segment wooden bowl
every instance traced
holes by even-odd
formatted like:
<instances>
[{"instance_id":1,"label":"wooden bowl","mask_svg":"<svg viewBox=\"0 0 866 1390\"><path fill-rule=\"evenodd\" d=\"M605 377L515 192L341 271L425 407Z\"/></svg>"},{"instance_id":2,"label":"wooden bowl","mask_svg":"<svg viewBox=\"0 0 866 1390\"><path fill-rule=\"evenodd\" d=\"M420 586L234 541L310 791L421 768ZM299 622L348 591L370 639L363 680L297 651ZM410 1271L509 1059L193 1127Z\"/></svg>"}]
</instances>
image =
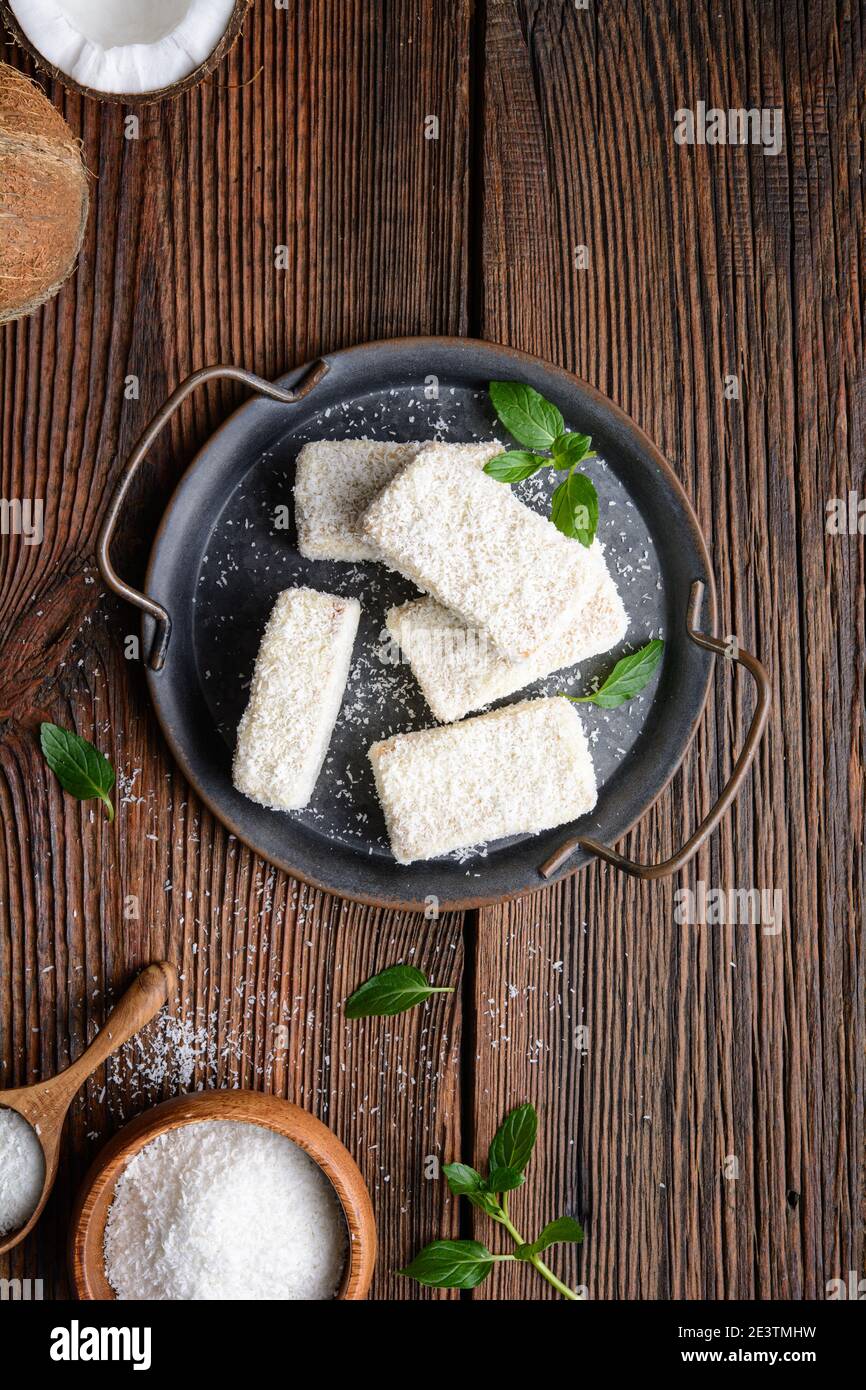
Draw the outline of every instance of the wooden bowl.
<instances>
[{"instance_id":1,"label":"wooden bowl","mask_svg":"<svg viewBox=\"0 0 866 1390\"><path fill-rule=\"evenodd\" d=\"M123 1128L98 1154L87 1175L76 1202L70 1237L70 1270L76 1293L81 1300L115 1300L117 1296L106 1278L104 1264L104 1232L117 1181L129 1161L155 1136L191 1123L212 1120L242 1121L265 1127L293 1141L315 1161L329 1179L339 1199L345 1218L349 1237L346 1267L336 1298L354 1301L363 1300L368 1293L376 1258L376 1226L371 1200L359 1168L345 1146L326 1126L309 1113L288 1101L248 1090L212 1090L175 1098L144 1112Z\"/></svg>"}]
</instances>

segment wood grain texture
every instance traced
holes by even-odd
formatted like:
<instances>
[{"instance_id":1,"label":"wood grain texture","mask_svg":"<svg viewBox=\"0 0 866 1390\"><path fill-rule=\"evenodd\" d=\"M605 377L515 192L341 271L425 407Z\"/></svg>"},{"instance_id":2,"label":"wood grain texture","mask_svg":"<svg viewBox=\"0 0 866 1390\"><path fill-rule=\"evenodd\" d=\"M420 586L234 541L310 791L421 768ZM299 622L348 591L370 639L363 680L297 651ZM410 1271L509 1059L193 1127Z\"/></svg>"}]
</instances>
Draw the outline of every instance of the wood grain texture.
<instances>
[{"instance_id":1,"label":"wood grain texture","mask_svg":"<svg viewBox=\"0 0 866 1390\"><path fill-rule=\"evenodd\" d=\"M483 1150L499 1113L527 1097L541 1104L543 1139L530 1196L514 1200L515 1221L531 1229L565 1209L586 1221L585 1248L552 1261L596 1298L823 1297L827 1280L863 1268L863 774L864 540L825 534L825 502L863 486L863 12L855 3L594 5L584 12L561 0L487 0L484 90L484 335L562 361L620 403L659 444L692 496L715 560L722 629L767 661L775 683L773 723L748 785L724 827L685 874L684 883L781 890L785 925L777 936L749 926L676 926L672 882L644 888L595 865L569 885L482 915L475 952L479 1084L474 1119L476 1151ZM633 857L663 858L684 837L730 770L731 751L748 727L747 691L718 676L715 701L682 772L629 843ZM681 147L672 140L676 109L710 105L784 107L785 144L777 158L750 147ZM500 1274L478 1296L542 1297L550 1293L525 1266ZM739 377L739 400L725 399L725 377ZM739 1178L725 1178L725 1156L737 1158ZM588 267L576 269L576 246L587 247Z\"/></svg>"},{"instance_id":2,"label":"wood grain texture","mask_svg":"<svg viewBox=\"0 0 866 1390\"><path fill-rule=\"evenodd\" d=\"M202 363L233 360L269 377L328 350L374 337L463 330L469 45L467 0L427 6L366 0L316 0L282 9L257 4L236 50L207 83L176 101L141 110L138 139L127 139L126 112L48 90L84 143L94 205L78 273L55 302L0 335L2 397L0 495L45 498L45 542L26 547L16 535L0 539L0 1087L49 1076L81 1053L115 994L143 962L164 956L176 962L184 978L172 1025L146 1037L144 1058L129 1050L86 1087L72 1109L58 1187L38 1231L5 1262L2 1273L44 1278L46 1298L66 1292L63 1251L72 1195L94 1150L124 1119L174 1091L207 1084L257 1086L306 1105L335 1129L360 1162L377 1207L381 1247L375 1290L390 1297L416 1297L413 1286L392 1276L412 1248L456 1226L456 1212L441 1185L422 1180L426 1155L448 1156L459 1143L459 992L405 1018L348 1027L339 1012L342 1000L364 977L403 957L454 983L461 969L461 919L449 916L437 923L357 908L295 885L241 848L188 791L158 736L137 663L124 661L124 638L137 629L132 614L105 598L91 557L108 491L141 428L178 380ZM169 493L193 452L241 396L219 389L196 396L152 453L115 549L122 574L137 580ZM112 756L121 774L118 828L63 795L38 754L37 725L45 717L78 730ZM440 140L424 140L424 116L440 115ZM275 269L280 245L290 269Z\"/></svg>"},{"instance_id":3,"label":"wood grain texture","mask_svg":"<svg viewBox=\"0 0 866 1390\"><path fill-rule=\"evenodd\" d=\"M863 771L864 538L826 534L826 501L864 492L864 17L855 0L668 0L655 6L550 0L294 0L287 10L256 4L237 49L203 87L141 112L138 139L127 139L124 114L48 88L85 147L94 204L78 275L36 317L0 332L0 496L45 499L45 542L0 536L0 1088L51 1075L80 1054L119 991L146 960L168 957L182 973L182 995L172 1014L86 1086L71 1113L57 1190L37 1231L0 1265L0 1274L44 1279L47 1298L68 1291L62 1257L74 1190L92 1154L124 1121L162 1097L204 1085L250 1086L295 1100L331 1125L356 1158L371 1188L382 1240L374 1297L435 1297L390 1274L427 1240L462 1229L497 1242L486 1223L424 1178L426 1157L480 1159L502 1113L530 1097L542 1115L530 1190L511 1204L523 1233L566 1210L586 1223L586 1245L550 1262L595 1298L822 1297L827 1279L863 1269L864 1135ZM697 508L716 566L722 627L768 662L774 683L773 723L744 794L683 882L782 891L784 930L675 924L673 882L639 886L595 865L570 882L468 920L466 987L406 1017L346 1025L339 1003L369 973L406 958L447 984L462 978L464 923L362 909L298 885L242 848L192 796L161 742L136 662L123 659L134 616L103 594L92 557L107 494L146 419L194 366L229 359L270 377L321 352L374 337L431 332L481 334L570 366L632 414L669 458ZM686 837L726 776L750 715L749 691L723 672L685 768L627 844L636 857L663 858ZM241 396L223 385L194 396L150 455L114 549L122 575L139 582L157 522L184 464ZM118 829L63 795L39 755L35 731L43 717L72 726L111 754L121 773ZM784 106L784 152L675 145L674 112L696 104ZM474 1297L546 1298L553 1291L526 1268L499 1271ZM439 140L423 139L428 115L439 117Z\"/></svg>"}]
</instances>

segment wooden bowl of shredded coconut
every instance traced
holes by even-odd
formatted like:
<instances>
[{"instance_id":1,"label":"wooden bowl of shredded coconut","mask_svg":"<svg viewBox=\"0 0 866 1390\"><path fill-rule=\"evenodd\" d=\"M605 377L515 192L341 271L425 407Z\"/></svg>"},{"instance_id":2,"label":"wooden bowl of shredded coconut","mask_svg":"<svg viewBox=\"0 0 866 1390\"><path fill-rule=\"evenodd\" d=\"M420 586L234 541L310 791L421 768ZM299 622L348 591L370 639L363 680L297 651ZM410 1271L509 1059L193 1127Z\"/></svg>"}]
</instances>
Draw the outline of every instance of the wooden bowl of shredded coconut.
<instances>
[{"instance_id":1,"label":"wooden bowl of shredded coconut","mask_svg":"<svg viewBox=\"0 0 866 1390\"><path fill-rule=\"evenodd\" d=\"M369 1193L356 1163L340 1140L314 1116L287 1101L248 1090L202 1092L170 1100L140 1115L116 1135L98 1155L79 1194L71 1230L70 1266L77 1297L86 1300L362 1300L368 1293L376 1257L375 1221Z\"/></svg>"}]
</instances>

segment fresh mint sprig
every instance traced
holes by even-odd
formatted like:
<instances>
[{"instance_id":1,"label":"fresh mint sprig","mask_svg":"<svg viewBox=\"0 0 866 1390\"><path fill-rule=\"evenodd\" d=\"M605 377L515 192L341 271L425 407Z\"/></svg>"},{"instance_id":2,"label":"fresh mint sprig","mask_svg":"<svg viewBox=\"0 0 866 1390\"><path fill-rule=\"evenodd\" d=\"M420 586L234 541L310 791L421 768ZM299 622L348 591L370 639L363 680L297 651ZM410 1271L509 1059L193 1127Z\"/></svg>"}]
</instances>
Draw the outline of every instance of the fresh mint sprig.
<instances>
[{"instance_id":1,"label":"fresh mint sprig","mask_svg":"<svg viewBox=\"0 0 866 1390\"><path fill-rule=\"evenodd\" d=\"M602 708L616 708L632 698L646 686L660 663L665 643L660 639L654 639L642 648L618 661L601 686L595 691L583 696L575 696L559 692L574 703L593 703Z\"/></svg>"},{"instance_id":2,"label":"fresh mint sprig","mask_svg":"<svg viewBox=\"0 0 866 1390\"><path fill-rule=\"evenodd\" d=\"M40 727L40 740L42 752L49 767L55 774L66 792L80 800L99 799L104 805L109 822L115 821L115 809L109 794L115 784L115 772L110 762L89 742L73 732L44 721Z\"/></svg>"},{"instance_id":3,"label":"fresh mint sprig","mask_svg":"<svg viewBox=\"0 0 866 1390\"><path fill-rule=\"evenodd\" d=\"M508 1214L508 1193L522 1185L537 1137L537 1113L530 1103L511 1111L499 1127L489 1149L487 1179L469 1165L456 1162L442 1168L452 1194L465 1197L509 1233L515 1245L514 1253L494 1254L483 1244L474 1240L438 1240L424 1247L406 1267L398 1272L428 1287L470 1289L477 1287L499 1262L529 1262L565 1299L577 1301L579 1296L559 1279L540 1258L542 1252L557 1243L582 1243L584 1230L573 1218L565 1216L547 1224L535 1241L527 1243L516 1229Z\"/></svg>"},{"instance_id":4,"label":"fresh mint sprig","mask_svg":"<svg viewBox=\"0 0 866 1390\"><path fill-rule=\"evenodd\" d=\"M401 964L388 968L364 982L346 1001L344 1007L344 1015L350 1019L379 1016L392 1016L405 1011L424 1001L435 994L453 992L453 987L436 987L429 985L424 974L413 966Z\"/></svg>"},{"instance_id":5,"label":"fresh mint sprig","mask_svg":"<svg viewBox=\"0 0 866 1390\"><path fill-rule=\"evenodd\" d=\"M591 545L597 530L599 511L598 495L590 479L576 470L580 463L595 456L590 435L566 432L563 416L557 407L529 385L508 381L490 383L489 391L492 403L501 423L525 449L505 452L489 461L483 470L495 480L507 483L520 482L532 476L545 466L568 475L553 493L551 520L564 535L576 539L586 547Z\"/></svg>"}]
</instances>

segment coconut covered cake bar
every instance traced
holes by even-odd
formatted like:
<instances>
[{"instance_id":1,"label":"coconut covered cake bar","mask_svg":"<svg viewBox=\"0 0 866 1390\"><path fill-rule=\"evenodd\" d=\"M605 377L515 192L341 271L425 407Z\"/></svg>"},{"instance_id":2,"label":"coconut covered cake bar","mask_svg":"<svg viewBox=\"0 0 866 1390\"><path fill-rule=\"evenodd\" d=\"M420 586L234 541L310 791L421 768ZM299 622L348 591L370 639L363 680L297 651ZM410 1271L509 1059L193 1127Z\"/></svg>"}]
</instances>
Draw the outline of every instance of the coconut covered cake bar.
<instances>
[{"instance_id":1,"label":"coconut covered cake bar","mask_svg":"<svg viewBox=\"0 0 866 1390\"><path fill-rule=\"evenodd\" d=\"M396 443L352 439L339 441L318 441L305 444L298 455L294 492L299 551L307 558L360 561L380 558L377 547L362 535L360 523L362 515L375 497L396 474L429 446L423 442ZM502 446L494 443L436 445L450 461L456 459L481 467L491 458L502 452Z\"/></svg>"},{"instance_id":2,"label":"coconut covered cake bar","mask_svg":"<svg viewBox=\"0 0 866 1390\"><path fill-rule=\"evenodd\" d=\"M280 810L300 809L310 800L328 748L345 689L361 610L358 601L304 588L291 588L279 594L268 621L255 664L248 705L239 725L232 777L237 790L263 805Z\"/></svg>"},{"instance_id":3,"label":"coconut covered cake bar","mask_svg":"<svg viewBox=\"0 0 866 1390\"><path fill-rule=\"evenodd\" d=\"M403 865L520 833L536 833L579 818L594 807L597 794L592 760L577 709L564 698L529 700L460 723L396 736L372 745L369 753L395 859Z\"/></svg>"},{"instance_id":4,"label":"coconut covered cake bar","mask_svg":"<svg viewBox=\"0 0 866 1390\"><path fill-rule=\"evenodd\" d=\"M501 654L512 661L523 660L582 606L601 581L602 552L562 535L552 523L517 500L509 489L464 461L449 462L439 446L429 446L395 477L371 504L363 519L362 530L367 541L378 548L386 562L452 611L468 626L484 629Z\"/></svg>"},{"instance_id":5,"label":"coconut covered cake bar","mask_svg":"<svg viewBox=\"0 0 866 1390\"><path fill-rule=\"evenodd\" d=\"M386 622L390 633L407 661L435 718L444 723L453 722L548 675L610 649L625 637L629 621L615 584L602 560L602 580L573 616L522 661L512 662L501 656L482 630L466 626L456 614L427 596L388 610Z\"/></svg>"}]
</instances>

